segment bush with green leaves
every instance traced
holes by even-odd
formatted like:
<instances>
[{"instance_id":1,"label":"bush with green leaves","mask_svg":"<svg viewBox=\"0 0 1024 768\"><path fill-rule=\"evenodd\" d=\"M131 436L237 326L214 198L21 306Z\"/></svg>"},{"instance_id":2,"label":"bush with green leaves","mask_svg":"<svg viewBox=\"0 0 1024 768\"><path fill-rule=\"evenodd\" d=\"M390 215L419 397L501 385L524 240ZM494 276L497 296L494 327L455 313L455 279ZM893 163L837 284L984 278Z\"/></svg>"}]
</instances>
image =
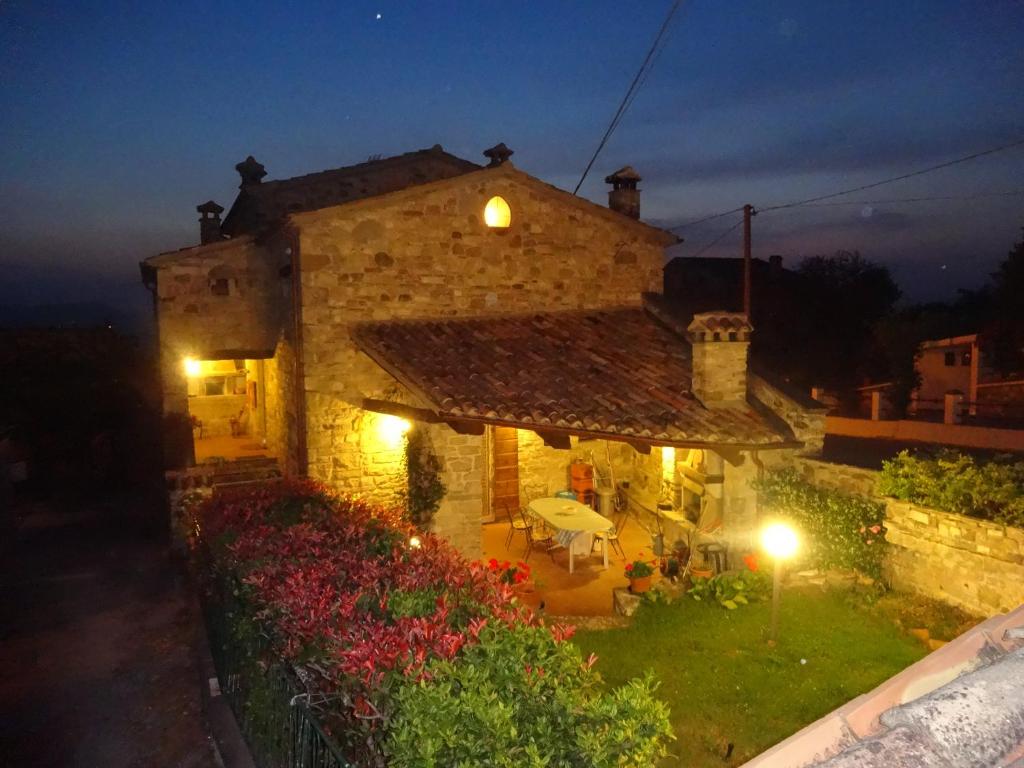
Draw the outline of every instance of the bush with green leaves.
<instances>
[{"instance_id":1,"label":"bush with green leaves","mask_svg":"<svg viewBox=\"0 0 1024 768\"><path fill-rule=\"evenodd\" d=\"M797 558L797 565L825 569L833 568L855 570L874 578L880 578L885 550L884 504L870 499L815 485L803 479L795 470L788 469L768 473L754 484L767 511L778 518L790 521L800 531L801 545Z\"/></svg>"},{"instance_id":2,"label":"bush with green leaves","mask_svg":"<svg viewBox=\"0 0 1024 768\"><path fill-rule=\"evenodd\" d=\"M765 572L748 570L747 571L722 573L710 578L698 578L694 580L693 585L687 594L695 600L700 601L715 602L729 610L734 610L739 606L764 599L771 592L771 579Z\"/></svg>"},{"instance_id":3,"label":"bush with green leaves","mask_svg":"<svg viewBox=\"0 0 1024 768\"><path fill-rule=\"evenodd\" d=\"M1024 527L1024 462L999 458L986 463L978 463L973 457L954 451L945 450L931 456L919 456L903 450L894 459L884 462L876 488L880 494L938 509L1018 527Z\"/></svg>"},{"instance_id":4,"label":"bush with green leaves","mask_svg":"<svg viewBox=\"0 0 1024 768\"><path fill-rule=\"evenodd\" d=\"M593 667L594 657L584 661L576 645L555 641L559 630L519 625L510 629L488 625L479 629L477 643L467 647L459 660L436 660L429 663L424 678L414 685L402 687L396 694L396 714L389 726L385 750L393 768L422 768L488 765L497 768L539 768L543 766L564 766L568 768L630 768L650 765L667 753L665 742L672 737L667 706L652 696L656 685L649 676L607 691Z\"/></svg>"}]
</instances>

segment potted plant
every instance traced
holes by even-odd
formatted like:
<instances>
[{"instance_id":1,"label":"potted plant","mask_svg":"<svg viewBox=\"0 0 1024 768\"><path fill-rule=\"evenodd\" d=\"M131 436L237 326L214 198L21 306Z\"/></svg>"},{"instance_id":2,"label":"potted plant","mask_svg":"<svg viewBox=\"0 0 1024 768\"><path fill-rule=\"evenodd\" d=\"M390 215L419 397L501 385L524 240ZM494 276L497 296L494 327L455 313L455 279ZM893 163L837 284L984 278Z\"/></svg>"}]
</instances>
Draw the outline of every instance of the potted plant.
<instances>
[{"instance_id":1,"label":"potted plant","mask_svg":"<svg viewBox=\"0 0 1024 768\"><path fill-rule=\"evenodd\" d=\"M532 592L534 587L530 580L530 568L527 563L520 561L514 564L507 560L500 562L493 558L488 561L488 569L497 574L501 583L511 586L516 593L527 593Z\"/></svg>"},{"instance_id":2,"label":"potted plant","mask_svg":"<svg viewBox=\"0 0 1024 768\"><path fill-rule=\"evenodd\" d=\"M654 561L649 561L643 560L643 555L641 552L634 561L627 563L624 570L624 574L630 582L630 591L635 594L641 594L649 590L651 586L652 576L654 572Z\"/></svg>"}]
</instances>

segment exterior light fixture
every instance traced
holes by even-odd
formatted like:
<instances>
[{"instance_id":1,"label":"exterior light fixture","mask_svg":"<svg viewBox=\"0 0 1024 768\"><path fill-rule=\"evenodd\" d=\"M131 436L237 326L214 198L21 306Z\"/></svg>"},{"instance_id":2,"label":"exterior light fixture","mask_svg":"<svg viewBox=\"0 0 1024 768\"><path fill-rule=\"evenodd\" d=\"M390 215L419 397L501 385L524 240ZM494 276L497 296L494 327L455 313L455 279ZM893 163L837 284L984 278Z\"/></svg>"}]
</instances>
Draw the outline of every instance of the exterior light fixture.
<instances>
[{"instance_id":1,"label":"exterior light fixture","mask_svg":"<svg viewBox=\"0 0 1024 768\"><path fill-rule=\"evenodd\" d=\"M485 223L489 228L496 229L505 229L509 227L511 222L511 210L506 200L500 196L494 196L487 203L484 210L484 219Z\"/></svg>"},{"instance_id":2,"label":"exterior light fixture","mask_svg":"<svg viewBox=\"0 0 1024 768\"><path fill-rule=\"evenodd\" d=\"M418 549L422 547L421 539L417 536L411 536L408 542L410 549Z\"/></svg>"},{"instance_id":3,"label":"exterior light fixture","mask_svg":"<svg viewBox=\"0 0 1024 768\"><path fill-rule=\"evenodd\" d=\"M796 531L790 526L781 522L777 522L767 525L763 530L761 536L761 544L764 549L774 560L771 620L769 639L769 644L774 645L776 641L778 632L778 616L781 593L781 569L783 561L792 558L799 546L799 541Z\"/></svg>"},{"instance_id":4,"label":"exterior light fixture","mask_svg":"<svg viewBox=\"0 0 1024 768\"><path fill-rule=\"evenodd\" d=\"M378 430L382 440L388 444L393 446L398 444L411 427L410 422L405 419L389 414L383 414L378 421Z\"/></svg>"},{"instance_id":5,"label":"exterior light fixture","mask_svg":"<svg viewBox=\"0 0 1024 768\"><path fill-rule=\"evenodd\" d=\"M198 377L201 373L202 367L200 361L192 357L186 357L184 360L184 370L187 377L192 378Z\"/></svg>"}]
</instances>

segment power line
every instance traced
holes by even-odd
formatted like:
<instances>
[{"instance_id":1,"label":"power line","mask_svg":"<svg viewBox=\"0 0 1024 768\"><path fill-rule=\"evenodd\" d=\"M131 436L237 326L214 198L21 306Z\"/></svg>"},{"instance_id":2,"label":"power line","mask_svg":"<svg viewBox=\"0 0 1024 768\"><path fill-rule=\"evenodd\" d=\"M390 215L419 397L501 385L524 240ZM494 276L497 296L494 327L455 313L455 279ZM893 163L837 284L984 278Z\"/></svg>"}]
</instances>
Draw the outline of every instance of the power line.
<instances>
[{"instance_id":1,"label":"power line","mask_svg":"<svg viewBox=\"0 0 1024 768\"><path fill-rule=\"evenodd\" d=\"M992 154L1024 145L1024 139L1020 139L1010 143L978 152L933 166L898 176L840 191L779 205L761 208L760 212L764 212L802 206L855 192L862 191L895 182L918 176Z\"/></svg>"},{"instance_id":2,"label":"power line","mask_svg":"<svg viewBox=\"0 0 1024 768\"><path fill-rule=\"evenodd\" d=\"M744 223L742 218L714 239L702 247L697 253L693 254L687 258L694 258L698 257L716 245L729 234L742 224Z\"/></svg>"},{"instance_id":3,"label":"power line","mask_svg":"<svg viewBox=\"0 0 1024 768\"><path fill-rule=\"evenodd\" d=\"M1024 195L1024 189L1010 191L982 193L967 195L932 196L905 198L897 198L870 200L807 203L800 207L825 207L855 205L873 205L938 201L962 201L987 198L1016 196ZM779 208L760 209L760 212L779 210Z\"/></svg>"},{"instance_id":4,"label":"power line","mask_svg":"<svg viewBox=\"0 0 1024 768\"><path fill-rule=\"evenodd\" d=\"M631 104L635 94L639 89L640 85L646 78L645 73L652 58L671 21L681 4L682 0L674 0L672 5L641 65L631 83L607 129L583 172L581 177L574 190L573 195L577 194L597 158Z\"/></svg>"},{"instance_id":5,"label":"power line","mask_svg":"<svg viewBox=\"0 0 1024 768\"><path fill-rule=\"evenodd\" d=\"M709 221L734 213L742 211L743 207L741 206L736 208L711 215L689 222L669 228L669 231L674 231L687 228L695 225Z\"/></svg>"}]
</instances>

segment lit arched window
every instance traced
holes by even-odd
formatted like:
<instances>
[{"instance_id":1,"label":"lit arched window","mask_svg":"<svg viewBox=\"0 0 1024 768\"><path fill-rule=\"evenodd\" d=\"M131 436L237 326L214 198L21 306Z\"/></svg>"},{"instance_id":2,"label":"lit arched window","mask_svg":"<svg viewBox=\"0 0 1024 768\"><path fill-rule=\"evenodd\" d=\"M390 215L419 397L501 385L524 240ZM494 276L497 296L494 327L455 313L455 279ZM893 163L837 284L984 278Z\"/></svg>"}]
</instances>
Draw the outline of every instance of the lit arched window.
<instances>
[{"instance_id":1,"label":"lit arched window","mask_svg":"<svg viewBox=\"0 0 1024 768\"><path fill-rule=\"evenodd\" d=\"M487 203L484 212L484 220L487 226L491 228L509 228L511 221L511 211L507 202L500 196L493 196Z\"/></svg>"}]
</instances>

